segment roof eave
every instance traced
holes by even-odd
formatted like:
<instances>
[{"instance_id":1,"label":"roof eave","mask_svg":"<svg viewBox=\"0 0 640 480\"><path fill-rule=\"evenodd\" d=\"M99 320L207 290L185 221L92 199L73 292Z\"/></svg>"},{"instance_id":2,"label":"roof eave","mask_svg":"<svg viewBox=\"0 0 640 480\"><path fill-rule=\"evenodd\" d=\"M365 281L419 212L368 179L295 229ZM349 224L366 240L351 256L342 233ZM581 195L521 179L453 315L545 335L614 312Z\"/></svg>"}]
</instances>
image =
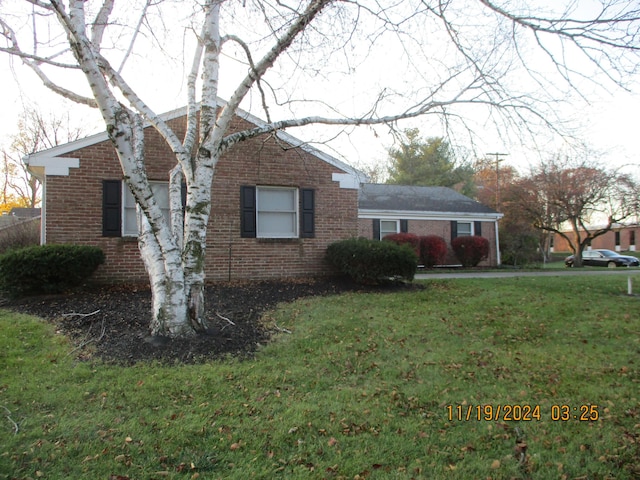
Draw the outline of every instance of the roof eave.
<instances>
[{"instance_id":1,"label":"roof eave","mask_svg":"<svg viewBox=\"0 0 640 480\"><path fill-rule=\"evenodd\" d=\"M358 218L385 219L396 219L400 218L410 220L449 220L490 221L497 221L505 215L501 213L481 213L448 211L444 212L428 211L415 211L401 210L379 209L358 209Z\"/></svg>"}]
</instances>

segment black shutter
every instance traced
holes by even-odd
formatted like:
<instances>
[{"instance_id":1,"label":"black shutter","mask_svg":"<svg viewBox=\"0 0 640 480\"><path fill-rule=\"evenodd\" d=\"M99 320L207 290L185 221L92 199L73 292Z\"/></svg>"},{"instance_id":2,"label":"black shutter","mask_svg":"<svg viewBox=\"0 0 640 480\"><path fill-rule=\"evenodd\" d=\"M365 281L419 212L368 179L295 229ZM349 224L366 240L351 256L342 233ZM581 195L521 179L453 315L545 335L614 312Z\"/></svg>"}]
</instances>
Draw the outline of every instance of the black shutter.
<instances>
[{"instance_id":1,"label":"black shutter","mask_svg":"<svg viewBox=\"0 0 640 480\"><path fill-rule=\"evenodd\" d=\"M450 222L451 226L451 241L452 241L458 236L457 231L457 221L452 221Z\"/></svg>"},{"instance_id":2,"label":"black shutter","mask_svg":"<svg viewBox=\"0 0 640 480\"><path fill-rule=\"evenodd\" d=\"M400 222L400 232L403 233L408 233L408 220L404 219L405 220L401 219Z\"/></svg>"},{"instance_id":3,"label":"black shutter","mask_svg":"<svg viewBox=\"0 0 640 480\"><path fill-rule=\"evenodd\" d=\"M103 180L103 200L102 204L103 214L103 228L102 235L106 237L121 237L122 211L122 184L121 180Z\"/></svg>"},{"instance_id":4,"label":"black shutter","mask_svg":"<svg viewBox=\"0 0 640 480\"><path fill-rule=\"evenodd\" d=\"M246 238L256 238L257 231L256 226L256 188L253 186L241 186L240 193L241 223L241 237Z\"/></svg>"},{"instance_id":5,"label":"black shutter","mask_svg":"<svg viewBox=\"0 0 640 480\"><path fill-rule=\"evenodd\" d=\"M315 200L314 195L315 191L312 189L301 189L301 198L300 202L301 214L301 226L300 238L315 238Z\"/></svg>"},{"instance_id":6,"label":"black shutter","mask_svg":"<svg viewBox=\"0 0 640 480\"><path fill-rule=\"evenodd\" d=\"M373 219L373 239L376 240L380 240L380 219Z\"/></svg>"},{"instance_id":7,"label":"black shutter","mask_svg":"<svg viewBox=\"0 0 640 480\"><path fill-rule=\"evenodd\" d=\"M482 222L480 221L475 221L474 224L474 235L477 236L482 236L481 225Z\"/></svg>"}]
</instances>

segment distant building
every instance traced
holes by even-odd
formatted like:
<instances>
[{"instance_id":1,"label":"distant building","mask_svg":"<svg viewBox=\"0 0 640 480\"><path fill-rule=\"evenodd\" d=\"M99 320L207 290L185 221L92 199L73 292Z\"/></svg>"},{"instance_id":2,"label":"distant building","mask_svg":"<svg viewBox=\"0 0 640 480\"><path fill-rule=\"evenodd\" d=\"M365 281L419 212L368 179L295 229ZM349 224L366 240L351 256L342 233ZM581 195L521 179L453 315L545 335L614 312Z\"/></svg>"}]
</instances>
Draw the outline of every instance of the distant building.
<instances>
[{"instance_id":1,"label":"distant building","mask_svg":"<svg viewBox=\"0 0 640 480\"><path fill-rule=\"evenodd\" d=\"M638 251L637 245L640 238L640 224L636 223L626 225L622 224L615 224L612 230L592 240L589 247L596 249L607 249L615 251ZM559 234L553 235L553 251L558 252L568 252L570 249L568 242Z\"/></svg>"}]
</instances>

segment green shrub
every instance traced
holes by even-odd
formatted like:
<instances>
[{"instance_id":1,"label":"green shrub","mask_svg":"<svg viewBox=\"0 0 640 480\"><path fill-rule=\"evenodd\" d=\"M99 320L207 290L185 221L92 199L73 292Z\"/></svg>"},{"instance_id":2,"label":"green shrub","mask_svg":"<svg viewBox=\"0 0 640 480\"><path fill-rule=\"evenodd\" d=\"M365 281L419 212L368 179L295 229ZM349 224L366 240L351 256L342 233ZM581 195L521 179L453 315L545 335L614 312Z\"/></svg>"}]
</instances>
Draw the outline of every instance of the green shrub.
<instances>
[{"instance_id":1,"label":"green shrub","mask_svg":"<svg viewBox=\"0 0 640 480\"><path fill-rule=\"evenodd\" d=\"M420 261L425 268L432 268L436 265L440 265L445 261L447 254L447 245L444 239L435 235L429 235L427 236L419 237L420 243Z\"/></svg>"},{"instance_id":2,"label":"green shrub","mask_svg":"<svg viewBox=\"0 0 640 480\"><path fill-rule=\"evenodd\" d=\"M326 255L327 261L342 274L349 276L353 281L363 284L375 284L395 279L413 280L417 266L417 254L408 246L401 246L392 242L378 241L361 238L355 238L332 243L327 250Z\"/></svg>"},{"instance_id":3,"label":"green shrub","mask_svg":"<svg viewBox=\"0 0 640 480\"><path fill-rule=\"evenodd\" d=\"M0 256L0 289L13 296L44 293L59 293L81 284L103 263L105 258L102 250L96 247L71 245L44 245L12 250Z\"/></svg>"},{"instance_id":4,"label":"green shrub","mask_svg":"<svg viewBox=\"0 0 640 480\"><path fill-rule=\"evenodd\" d=\"M483 260L487 259L489 254L489 242L486 238L479 236L462 236L454 239L451 243L452 248L458 258L464 267L475 267Z\"/></svg>"}]
</instances>

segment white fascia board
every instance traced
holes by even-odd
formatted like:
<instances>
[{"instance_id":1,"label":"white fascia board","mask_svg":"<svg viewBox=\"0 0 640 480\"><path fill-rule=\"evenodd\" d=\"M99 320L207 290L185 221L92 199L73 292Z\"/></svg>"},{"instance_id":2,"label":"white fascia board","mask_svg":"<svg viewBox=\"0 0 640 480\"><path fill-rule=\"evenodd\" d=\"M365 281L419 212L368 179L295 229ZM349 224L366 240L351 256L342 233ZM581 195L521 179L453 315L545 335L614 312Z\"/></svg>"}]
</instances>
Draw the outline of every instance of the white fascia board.
<instances>
[{"instance_id":1,"label":"white fascia board","mask_svg":"<svg viewBox=\"0 0 640 480\"><path fill-rule=\"evenodd\" d=\"M493 214L487 213L483 214L479 213L475 214L456 212L425 212L409 211L387 210L373 210L359 209L358 214L358 218L367 219L388 219L393 220L397 219L416 220L438 220L475 221L496 221L503 217L502 213Z\"/></svg>"},{"instance_id":2,"label":"white fascia board","mask_svg":"<svg viewBox=\"0 0 640 480\"><path fill-rule=\"evenodd\" d=\"M283 131L277 131L277 136L283 141L293 146L301 149L338 168L344 172L358 178L360 182L366 181L366 174L343 162L338 159ZM53 157L62 155L109 140L108 133L104 131L90 136L29 155L28 158ZM254 115L240 108L236 112L237 116L259 127L267 125L267 123ZM187 107L181 107L159 115L159 117L166 121L178 118L187 114ZM228 104L225 100L218 98L218 104L221 106ZM145 127L152 126L147 121Z\"/></svg>"},{"instance_id":3,"label":"white fascia board","mask_svg":"<svg viewBox=\"0 0 640 480\"><path fill-rule=\"evenodd\" d=\"M32 164L33 159L45 158L45 159L62 156L68 153L108 140L108 136L106 132L102 132L84 138L35 153L31 154L27 157L30 165Z\"/></svg>"},{"instance_id":4,"label":"white fascia board","mask_svg":"<svg viewBox=\"0 0 640 480\"><path fill-rule=\"evenodd\" d=\"M69 176L69 168L79 168L80 163L78 158L57 157L47 156L38 156L32 155L25 159L25 162L31 171L32 168L34 171L41 172L46 176Z\"/></svg>"}]
</instances>

